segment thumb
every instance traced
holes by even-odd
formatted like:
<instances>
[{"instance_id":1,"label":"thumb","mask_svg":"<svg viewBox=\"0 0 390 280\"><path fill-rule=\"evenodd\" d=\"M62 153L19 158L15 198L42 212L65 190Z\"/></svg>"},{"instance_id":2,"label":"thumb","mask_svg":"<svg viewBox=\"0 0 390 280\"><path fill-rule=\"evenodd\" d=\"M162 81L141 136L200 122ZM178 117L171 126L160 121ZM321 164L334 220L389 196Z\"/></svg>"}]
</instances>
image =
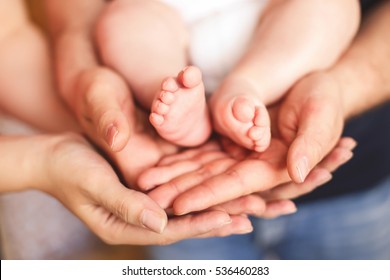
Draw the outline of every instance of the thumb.
<instances>
[{"instance_id":1,"label":"thumb","mask_svg":"<svg viewBox=\"0 0 390 280\"><path fill-rule=\"evenodd\" d=\"M134 105L128 88L125 82L117 75L108 69L98 68L97 70L89 72L83 75L81 84L79 90L81 91L82 99L77 109L79 117L92 138L98 142L108 145L109 149L116 152L122 150L128 142L132 125L129 120L133 119Z\"/></svg>"},{"instance_id":2,"label":"thumb","mask_svg":"<svg viewBox=\"0 0 390 280\"><path fill-rule=\"evenodd\" d=\"M302 112L299 117L297 134L290 146L287 157L287 165L289 174L292 180L297 183L302 183L310 172L330 151L336 144L342 132L342 122L333 109L319 103L314 105L308 105L309 108L303 108Z\"/></svg>"},{"instance_id":3,"label":"thumb","mask_svg":"<svg viewBox=\"0 0 390 280\"><path fill-rule=\"evenodd\" d=\"M164 210L163 210L150 198L145 194L129 189L117 182L116 186L112 185L103 192L98 198L97 202L103 206L107 210L128 224L134 225L146 228L157 233L162 233L167 224L167 216Z\"/></svg>"}]
</instances>

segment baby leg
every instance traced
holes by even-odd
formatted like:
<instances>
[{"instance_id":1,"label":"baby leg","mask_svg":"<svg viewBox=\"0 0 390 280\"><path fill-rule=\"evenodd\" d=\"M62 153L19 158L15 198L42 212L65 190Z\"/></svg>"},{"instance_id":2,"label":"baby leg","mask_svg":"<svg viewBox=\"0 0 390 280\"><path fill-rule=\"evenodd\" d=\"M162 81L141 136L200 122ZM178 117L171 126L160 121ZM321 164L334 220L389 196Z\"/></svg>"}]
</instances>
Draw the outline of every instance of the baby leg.
<instances>
[{"instance_id":1,"label":"baby leg","mask_svg":"<svg viewBox=\"0 0 390 280\"><path fill-rule=\"evenodd\" d=\"M201 144L209 137L211 130L207 109L202 79L198 69L193 67L185 68L187 64L187 32L184 24L177 12L159 1L147 0L117 0L108 5L97 26L97 39L100 52L104 63L108 65L125 77L133 91L138 102L146 108L151 108L151 122L162 137L179 145L189 146Z\"/></svg>"},{"instance_id":2,"label":"baby leg","mask_svg":"<svg viewBox=\"0 0 390 280\"><path fill-rule=\"evenodd\" d=\"M336 61L355 34L359 21L358 2L352 0L344 1L298 0L282 1L276 0L271 2L263 14L246 52L232 70L210 100L210 106L215 128L221 133L247 148L262 151L267 148L270 139L270 124L268 115L264 105L269 105L279 100L295 82L310 72L326 68Z\"/></svg>"}]
</instances>

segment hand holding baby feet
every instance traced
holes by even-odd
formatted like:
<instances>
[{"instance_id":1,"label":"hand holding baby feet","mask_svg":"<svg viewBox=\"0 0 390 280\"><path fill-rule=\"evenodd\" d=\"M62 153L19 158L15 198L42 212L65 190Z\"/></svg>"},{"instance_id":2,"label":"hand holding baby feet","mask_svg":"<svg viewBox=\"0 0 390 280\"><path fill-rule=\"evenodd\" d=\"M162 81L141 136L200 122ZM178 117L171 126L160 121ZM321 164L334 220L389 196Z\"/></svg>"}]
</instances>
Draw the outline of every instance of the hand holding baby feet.
<instances>
[{"instance_id":1,"label":"hand holding baby feet","mask_svg":"<svg viewBox=\"0 0 390 280\"><path fill-rule=\"evenodd\" d=\"M351 138L342 138L333 150L312 170L304 183L297 184L288 179L285 161L288 148L281 140L273 139L269 148L265 152L260 154L251 152L246 157L239 160L234 158L212 145L204 146L182 152L178 154L168 156L161 160L157 166L143 172L139 178L138 182L142 190L149 191L148 195L164 209L173 209L173 213L178 215L211 208L223 210L232 215L243 214L249 214L265 218L269 218L292 213L296 211L295 204L289 200L310 192L331 179L331 173L351 158L353 149L356 144Z\"/></svg>"},{"instance_id":2,"label":"hand holding baby feet","mask_svg":"<svg viewBox=\"0 0 390 280\"><path fill-rule=\"evenodd\" d=\"M227 79L212 97L210 101L210 107L215 129L220 133L228 137L238 144L246 148L259 152L262 152L269 147L271 137L270 128L270 119L266 108L261 100L256 87L246 80L240 79Z\"/></svg>"},{"instance_id":3,"label":"hand holding baby feet","mask_svg":"<svg viewBox=\"0 0 390 280\"><path fill-rule=\"evenodd\" d=\"M209 137L211 133L211 127L208 110L205 98L205 92L201 73L199 69L193 66L190 66L183 69L176 78L171 77L164 80L161 86L161 90L157 94L153 102L150 117L150 121L162 138L179 145L184 146L196 146L205 142Z\"/></svg>"}]
</instances>

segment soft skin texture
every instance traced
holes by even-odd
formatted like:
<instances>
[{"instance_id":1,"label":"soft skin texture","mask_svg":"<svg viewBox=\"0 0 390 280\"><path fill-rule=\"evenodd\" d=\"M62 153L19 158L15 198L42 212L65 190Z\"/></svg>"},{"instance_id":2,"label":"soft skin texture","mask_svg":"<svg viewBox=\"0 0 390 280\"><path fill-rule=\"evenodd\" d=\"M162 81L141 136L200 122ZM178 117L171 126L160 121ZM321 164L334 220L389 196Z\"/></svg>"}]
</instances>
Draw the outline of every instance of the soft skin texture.
<instances>
[{"instance_id":1,"label":"soft skin texture","mask_svg":"<svg viewBox=\"0 0 390 280\"><path fill-rule=\"evenodd\" d=\"M235 217L221 211L216 211L190 216L186 218L167 221L166 213L146 195L126 188L122 185L111 167L82 137L75 134L60 134L25 137L11 136L0 136L2 179L0 185L0 192L12 192L21 191L32 188L47 192L59 200L91 228L93 232L108 243L155 244L169 243L185 238L194 237L200 235L223 235L251 231L251 225L245 217ZM21 11L22 3L15 1L3 2L10 5L8 10L10 14L15 13L11 18L16 19L19 14L23 19L13 25L1 25L12 29L4 32L7 36L2 37L1 45L7 44L17 37L22 42L38 43L46 49L46 42L37 31L33 37L29 36L32 29L32 25ZM49 106L43 96L36 96L36 101L42 101L38 117L45 116L49 121L58 120L63 111L52 112L62 106L54 95L55 91L49 91ZM51 84L50 75L42 77L31 84L30 92L35 93ZM1 94L23 100L24 88L13 88L5 87ZM148 134L145 138L134 136L133 141L138 140L145 145L145 150L151 150L151 155L158 152L147 146L154 142L152 134ZM39 127L50 130L50 126L45 123L40 125L39 121L33 121L36 116L34 110L25 110L25 120L31 120L32 125L38 122ZM19 52L28 53L33 59L37 51L37 57L42 54L41 49L33 49L28 52L16 47L12 55L18 58ZM21 82L17 75L10 75L6 81L10 85L16 85ZM56 122L56 130L72 130L66 123ZM101 102L100 87L96 95L90 95L92 104L97 100ZM11 115L16 114L20 108L16 106L9 106L7 112ZM38 66L47 62L46 57L42 60L37 59L38 69L46 69ZM136 135L142 134L139 130L144 131L143 125L140 121ZM166 234L147 234L154 232L161 232L167 230ZM65 119L72 121L71 115L66 115ZM195 228L189 229L188 223L194 224ZM221 231L211 231L219 227ZM13 37L15 29L18 36ZM158 149L162 149L160 145L155 144ZM105 77L112 78L109 73ZM99 108L93 108L100 112Z\"/></svg>"},{"instance_id":2,"label":"soft skin texture","mask_svg":"<svg viewBox=\"0 0 390 280\"><path fill-rule=\"evenodd\" d=\"M322 155L321 155L317 158L313 157L312 161L310 161L312 157L308 158L308 162L316 164L315 163L315 161L317 161L326 155L326 151L321 150ZM345 94L347 95L342 95L344 100L345 97L346 99L351 98L350 102L343 102L343 106L344 108L344 104L351 103L352 105L352 101L357 102L356 101L356 100L354 101L353 98L346 93ZM385 96L382 90L381 92L383 95L380 99L379 96L377 102L379 103L382 99L382 101L388 98L388 97L386 94ZM374 81L370 81L369 85L373 85L376 86L380 84ZM380 62L382 61L377 61L379 66L382 67L386 67L386 65L382 65L384 64ZM357 77L353 75L357 73L353 73L353 72L358 69L354 69L351 75L352 79ZM363 86L360 82L360 80L356 79L357 85ZM112 135L116 135L119 142L120 137L119 136L120 134L113 133ZM301 177L297 172L295 175L295 178L297 178L301 179ZM376 31L383 32L383 29L379 29L381 28L374 30L376 33ZM293 164L291 170L296 170L295 165L297 164ZM101 141L105 141L104 138L105 134L104 133L99 136L104 136L100 138L104 140ZM115 145L117 144L113 145L108 144L108 147L113 146L117 146ZM298 122L298 123L303 122L300 118ZM375 48L376 44L375 44L370 45ZM105 102L102 102L102 106L105 105ZM91 109L91 112L96 112L96 111ZM87 110L84 111L87 112L90 114L92 114ZM381 33L381 36L378 37L383 37L383 33ZM302 177L304 173L302 171L301 173ZM367 77L371 77L373 76L368 75ZM309 128L310 126L310 121L308 126ZM373 30L374 29L371 29L371 33ZM328 72L331 73L332 71L332 70ZM91 98L92 101L95 99ZM382 49L385 49L383 46ZM103 110L102 110L103 113L105 111ZM95 118L90 118L93 119L97 119ZM372 40L370 44L373 42ZM365 105L368 103L364 103ZM105 142L109 142L111 141L107 141ZM117 102L116 100L114 103ZM364 34L364 33L365 32L361 33ZM381 38L382 41L383 38ZM356 55L355 59L357 57ZM337 69L337 68L338 67L334 68ZM363 67L364 69L366 68L364 67ZM370 69L369 73L371 71ZM387 80L385 79L384 79L385 81ZM365 87L363 88L368 88L366 87ZM369 93L372 94L372 92ZM92 94L91 94L92 96L94 95ZM82 108L82 106L79 107ZM346 109L347 109L347 107L345 107ZM341 114L344 115L344 114L345 113ZM94 132L96 131L94 130L93 130ZM375 35L374 38L375 40ZM363 42L365 41L364 39ZM298 126L300 127L299 124ZM346 55L345 57L347 57ZM93 80L92 78L91 80ZM364 86L366 86L365 84ZM102 108L104 109L104 107ZM351 109L350 107L349 109ZM119 131L118 133L120 133ZM115 140L114 142L116 142ZM336 140L335 142L337 142ZM312 149L311 147L310 149ZM294 177L293 175L292 177ZM383 18L382 19L383 21ZM364 32L364 29L363 30ZM360 77L360 74L359 75ZM92 76L93 78L93 75ZM309 146L310 148L310 145Z\"/></svg>"},{"instance_id":3,"label":"soft skin texture","mask_svg":"<svg viewBox=\"0 0 390 280\"><path fill-rule=\"evenodd\" d=\"M274 108L272 114L275 124L274 138L279 139L278 145L285 145L285 154L279 152L279 156L287 156L287 170L294 181L301 182L307 178L307 174L327 155L339 138L345 119L369 109L376 105L389 101L390 74L390 65L383 57L390 57L390 43L387 35L389 30L390 22L390 2L385 2L369 15L348 52L330 70L315 73L304 78L292 89L285 100ZM272 152L268 151L257 157L257 161L243 161L231 167L226 171L216 175L209 171L211 179L203 179L191 186L174 184L176 189L185 189L183 194L175 193L173 205L176 213L185 213L209 207L242 195L251 193L269 185L264 183L264 177L250 171L257 167L269 168L270 175L279 171L273 163L281 160L276 157L266 157ZM219 185L222 180L225 185L234 185L234 190L228 193ZM323 126L332 128L319 133L317 128ZM165 189L159 195L160 199L164 200ZM255 182L262 182L262 186L258 186Z\"/></svg>"},{"instance_id":4,"label":"soft skin texture","mask_svg":"<svg viewBox=\"0 0 390 280\"><path fill-rule=\"evenodd\" d=\"M329 1L311 1L299 0L285 1L270 1L262 15L247 51L233 68L213 95L210 101L210 108L214 126L216 130L244 147L260 152L264 151L269 145L271 137L270 133L271 125L268 113L265 107L277 102L298 80L312 72L327 68L335 63L348 46L356 33L360 22L359 3L355 0L339 1L335 0Z\"/></svg>"},{"instance_id":5,"label":"soft skin texture","mask_svg":"<svg viewBox=\"0 0 390 280\"><path fill-rule=\"evenodd\" d=\"M0 137L2 157L0 162L4 175L0 185L0 192L13 191L22 191L28 188L32 188L49 193L60 201L77 216L96 234L104 241L111 244L166 244L187 238L201 236L220 236L251 231L251 224L245 217L237 216L231 217L222 211L210 211L197 215L192 215L176 219L170 219L166 225L159 224L160 217L167 222L165 213L154 201L144 194L124 187L111 167L101 156L97 154L83 138L75 134L65 134L57 136L45 135L26 137ZM156 215L157 223L150 222L152 215ZM16 171L21 175L16 180L13 175ZM164 233L161 233L165 225Z\"/></svg>"},{"instance_id":6,"label":"soft skin texture","mask_svg":"<svg viewBox=\"0 0 390 280\"><path fill-rule=\"evenodd\" d=\"M260 152L264 151L270 144L270 119L265 106L278 101L297 80L314 71L327 68L336 61L349 44L356 32L359 24L359 5L357 0L336 1L320 1L292 0L290 1L270 1L257 26L251 42L242 57L229 73L211 99L210 110L216 130L244 147ZM185 146L195 146L205 142L210 134L210 123L205 102L203 84L198 81L192 87L186 78L186 67L192 58L187 55L190 34L177 11L161 1L147 0L118 0L110 3L104 8L96 26L97 47L104 63L122 75L130 86L137 101L152 112L150 119L160 136L173 143ZM168 102L164 102L161 97L161 91L171 96ZM165 87L165 79L171 79L172 91ZM178 94L169 94L173 91Z\"/></svg>"},{"instance_id":7,"label":"soft skin texture","mask_svg":"<svg viewBox=\"0 0 390 280\"><path fill-rule=\"evenodd\" d=\"M192 67L188 67L187 47L188 36L185 26L177 12L160 1L140 0L120 0L108 3L96 23L96 38L98 49L104 63L119 73L125 78L133 92L135 99L146 109L151 113L150 118L152 124L162 138L181 146L195 146L204 143L209 137L211 133L211 125L205 99L205 92L199 69ZM167 94L171 96L168 102L163 96ZM122 34L132 34L126 37Z\"/></svg>"},{"instance_id":8,"label":"soft skin texture","mask_svg":"<svg viewBox=\"0 0 390 280\"><path fill-rule=\"evenodd\" d=\"M64 130L71 130L75 131L79 130L77 123L59 97L52 93L55 91L48 45L43 38L43 33L33 24L28 19L22 1L17 0L15 1L0 1L0 18L2 23L0 27L0 113L7 114L11 114L16 118L33 126L39 129L54 132L58 132ZM28 51L25 50L26 46L28 46Z\"/></svg>"},{"instance_id":9,"label":"soft skin texture","mask_svg":"<svg viewBox=\"0 0 390 280\"><path fill-rule=\"evenodd\" d=\"M261 154L253 152L248 154L246 150L238 158L227 155L218 150L192 151L190 157L184 157L172 156L172 159L164 160L159 166L145 172L141 175L139 184L145 189L154 189L148 194L163 208L173 208L174 214L181 215L214 207L218 205L217 209L224 209L233 213L239 209L245 213L267 218L277 216L275 210L285 214L296 212L295 206L288 200L304 194L323 184L331 179L331 173L335 167L344 163L352 157L351 149L355 146L353 139L343 139L339 144L319 166L314 169L304 184L293 184L288 175L285 161L287 146L279 140L273 138L270 148L265 152ZM175 176L185 168L187 174ZM231 145L235 146L228 149L237 149L236 143ZM162 178L161 173L169 174L173 176L166 175Z\"/></svg>"}]
</instances>

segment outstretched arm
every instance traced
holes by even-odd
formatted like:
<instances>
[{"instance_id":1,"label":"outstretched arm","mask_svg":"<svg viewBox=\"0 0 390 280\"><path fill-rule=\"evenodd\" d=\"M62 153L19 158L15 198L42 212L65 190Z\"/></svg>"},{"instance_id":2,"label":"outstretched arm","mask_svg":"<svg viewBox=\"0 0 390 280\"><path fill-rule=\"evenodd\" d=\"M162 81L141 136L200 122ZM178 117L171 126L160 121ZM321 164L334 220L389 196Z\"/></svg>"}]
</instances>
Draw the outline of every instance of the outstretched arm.
<instances>
[{"instance_id":1,"label":"outstretched arm","mask_svg":"<svg viewBox=\"0 0 390 280\"><path fill-rule=\"evenodd\" d=\"M361 30L351 47L341 60L328 72L335 77L343 87L343 100L345 116L347 118L357 115L375 106L390 100L390 35L390 1L383 1L383 4L377 7L364 21Z\"/></svg>"}]
</instances>

